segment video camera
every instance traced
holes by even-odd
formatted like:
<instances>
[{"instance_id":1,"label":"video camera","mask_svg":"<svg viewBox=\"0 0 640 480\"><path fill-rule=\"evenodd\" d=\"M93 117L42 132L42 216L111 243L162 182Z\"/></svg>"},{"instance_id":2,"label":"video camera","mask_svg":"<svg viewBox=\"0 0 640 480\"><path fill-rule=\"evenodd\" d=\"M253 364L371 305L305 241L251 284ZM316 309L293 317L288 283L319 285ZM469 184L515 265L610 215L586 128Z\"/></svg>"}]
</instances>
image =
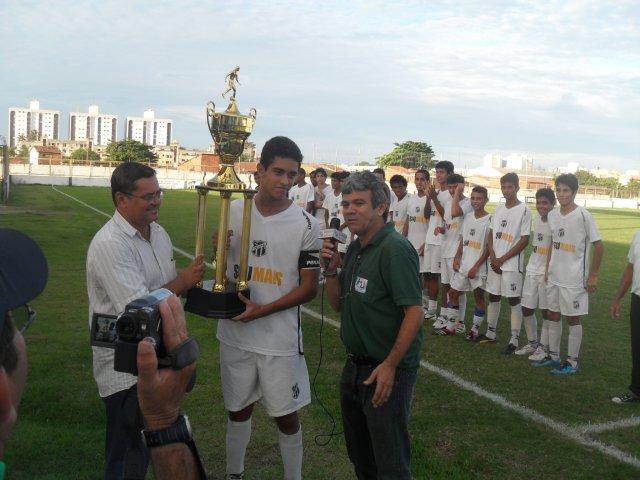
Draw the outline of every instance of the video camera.
<instances>
[{"instance_id":1,"label":"video camera","mask_svg":"<svg viewBox=\"0 0 640 480\"><path fill-rule=\"evenodd\" d=\"M93 314L91 329L90 344L94 346L110 348L115 350L114 361L114 370L137 375L137 353L138 343L146 337L153 337L159 368L168 367L178 370L194 362L198 358L199 350L197 342L193 339L188 339L170 352L167 352L163 341L162 326L162 320L159 310L159 304L173 293L167 289L161 288L150 292L147 296L134 300L125 306L124 312L118 316L97 313Z\"/></svg>"}]
</instances>

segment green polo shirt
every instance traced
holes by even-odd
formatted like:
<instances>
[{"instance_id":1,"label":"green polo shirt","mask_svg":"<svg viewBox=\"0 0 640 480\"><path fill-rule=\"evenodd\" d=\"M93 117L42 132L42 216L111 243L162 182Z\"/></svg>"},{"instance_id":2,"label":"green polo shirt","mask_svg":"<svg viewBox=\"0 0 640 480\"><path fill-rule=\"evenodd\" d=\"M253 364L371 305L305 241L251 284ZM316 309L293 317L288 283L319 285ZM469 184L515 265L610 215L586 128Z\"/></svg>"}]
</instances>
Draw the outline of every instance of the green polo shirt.
<instances>
[{"instance_id":1,"label":"green polo shirt","mask_svg":"<svg viewBox=\"0 0 640 480\"><path fill-rule=\"evenodd\" d=\"M339 277L341 289L341 338L348 353L359 356L366 356L382 361L387 357L395 342L404 317L403 307L422 304L422 291L420 281L417 253L408 240L395 231L393 223L387 223L363 249L358 239L351 243L345 257L344 266ZM424 332L421 328L398 367L404 369L418 369Z\"/></svg>"}]
</instances>

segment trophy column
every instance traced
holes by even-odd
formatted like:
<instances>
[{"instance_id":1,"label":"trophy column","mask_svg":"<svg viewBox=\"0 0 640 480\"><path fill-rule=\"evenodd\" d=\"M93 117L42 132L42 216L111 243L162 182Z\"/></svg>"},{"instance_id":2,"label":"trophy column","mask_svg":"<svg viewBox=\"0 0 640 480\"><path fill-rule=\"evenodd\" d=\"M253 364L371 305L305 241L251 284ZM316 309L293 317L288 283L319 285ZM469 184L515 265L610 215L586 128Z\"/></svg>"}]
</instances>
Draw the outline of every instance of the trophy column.
<instances>
[{"instance_id":1,"label":"trophy column","mask_svg":"<svg viewBox=\"0 0 640 480\"><path fill-rule=\"evenodd\" d=\"M220 204L220 212L218 230L218 237L216 255L215 257L216 261L215 282L213 292L225 292L227 283L226 278L227 241L229 226L229 215L231 192L227 191L221 191L220 194L221 199Z\"/></svg>"},{"instance_id":2,"label":"trophy column","mask_svg":"<svg viewBox=\"0 0 640 480\"><path fill-rule=\"evenodd\" d=\"M252 208L253 198L256 192L250 191L244 193L243 221L242 228L240 259L239 274L237 286L238 291L243 291L248 289L248 263L249 243Z\"/></svg>"},{"instance_id":3,"label":"trophy column","mask_svg":"<svg viewBox=\"0 0 640 480\"><path fill-rule=\"evenodd\" d=\"M208 190L207 188L201 186L197 186L198 198L197 223L196 228L196 236L195 257L197 257L204 254L204 240L206 220L206 205ZM202 281L197 284L197 288L202 288Z\"/></svg>"}]
</instances>

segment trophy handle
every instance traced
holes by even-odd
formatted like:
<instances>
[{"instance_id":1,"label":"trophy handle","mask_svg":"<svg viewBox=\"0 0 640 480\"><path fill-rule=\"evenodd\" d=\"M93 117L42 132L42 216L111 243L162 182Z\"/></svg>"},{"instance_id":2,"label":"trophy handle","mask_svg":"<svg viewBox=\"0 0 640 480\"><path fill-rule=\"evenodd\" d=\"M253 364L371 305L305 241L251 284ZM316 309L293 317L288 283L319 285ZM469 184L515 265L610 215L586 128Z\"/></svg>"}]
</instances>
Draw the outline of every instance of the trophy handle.
<instances>
[{"instance_id":1,"label":"trophy handle","mask_svg":"<svg viewBox=\"0 0 640 480\"><path fill-rule=\"evenodd\" d=\"M257 112L255 108L251 108L249 112L249 114L255 121L257 114Z\"/></svg>"},{"instance_id":2,"label":"trophy handle","mask_svg":"<svg viewBox=\"0 0 640 480\"><path fill-rule=\"evenodd\" d=\"M215 113L215 105L213 101L209 101L207 104L206 111L207 124L209 128L210 132L212 127L211 123L211 120L213 117Z\"/></svg>"}]
</instances>

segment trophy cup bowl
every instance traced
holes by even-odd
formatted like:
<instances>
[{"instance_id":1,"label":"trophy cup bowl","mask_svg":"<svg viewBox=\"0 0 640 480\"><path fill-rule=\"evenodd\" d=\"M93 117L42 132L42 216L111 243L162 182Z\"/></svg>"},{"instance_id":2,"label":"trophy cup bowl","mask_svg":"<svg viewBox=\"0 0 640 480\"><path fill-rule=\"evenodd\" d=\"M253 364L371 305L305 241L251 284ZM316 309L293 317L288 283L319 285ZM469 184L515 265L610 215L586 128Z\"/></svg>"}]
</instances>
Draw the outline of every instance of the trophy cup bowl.
<instances>
[{"instance_id":1,"label":"trophy cup bowl","mask_svg":"<svg viewBox=\"0 0 640 480\"><path fill-rule=\"evenodd\" d=\"M250 226L253 197L257 191L249 188L240 180L235 171L234 166L244 149L245 142L251 133L255 122L256 112L252 107L248 115L241 114L236 106L235 89L226 111L216 112L214 103L209 101L206 111L208 128L215 143L215 149L220 158L220 170L211 180L196 187L198 198L195 257L203 254L204 246L207 195L211 191L220 193L220 212L218 226L218 242L215 250L214 277L213 281L204 281L188 291L185 310L207 318L228 319L238 315L245 310L245 305L238 296L238 292L250 299L248 284L248 259ZM229 213L232 193L241 193L244 198L242 229L240 240L239 271L237 282L230 281L226 276L227 264L227 253L226 240L229 227Z\"/></svg>"}]
</instances>

